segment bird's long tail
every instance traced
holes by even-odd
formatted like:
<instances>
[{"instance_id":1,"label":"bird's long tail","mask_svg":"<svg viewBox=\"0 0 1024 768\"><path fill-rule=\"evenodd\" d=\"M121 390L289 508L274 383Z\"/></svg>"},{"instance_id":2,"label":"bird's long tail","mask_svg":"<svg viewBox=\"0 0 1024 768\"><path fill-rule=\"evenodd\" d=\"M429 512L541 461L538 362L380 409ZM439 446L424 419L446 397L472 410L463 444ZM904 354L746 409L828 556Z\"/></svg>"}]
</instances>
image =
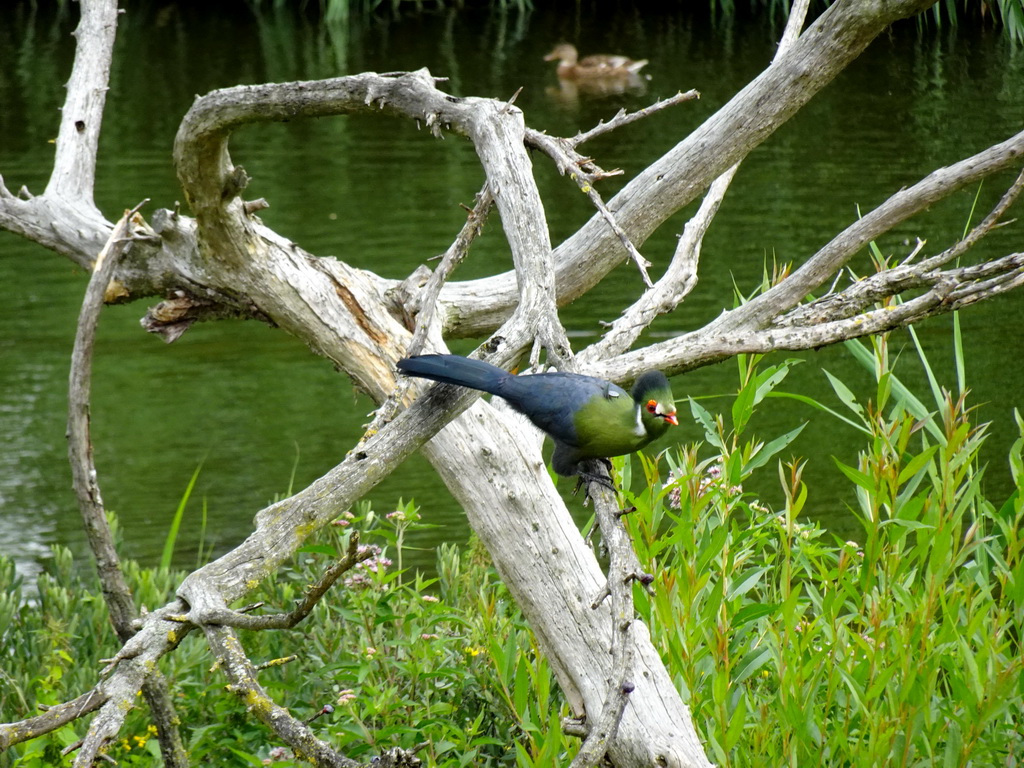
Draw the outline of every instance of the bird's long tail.
<instances>
[{"instance_id":1,"label":"bird's long tail","mask_svg":"<svg viewBox=\"0 0 1024 768\"><path fill-rule=\"evenodd\" d=\"M398 369L402 374L466 387L494 394L500 394L500 386L512 375L507 372L487 362L455 355L424 355L400 359L397 364Z\"/></svg>"}]
</instances>

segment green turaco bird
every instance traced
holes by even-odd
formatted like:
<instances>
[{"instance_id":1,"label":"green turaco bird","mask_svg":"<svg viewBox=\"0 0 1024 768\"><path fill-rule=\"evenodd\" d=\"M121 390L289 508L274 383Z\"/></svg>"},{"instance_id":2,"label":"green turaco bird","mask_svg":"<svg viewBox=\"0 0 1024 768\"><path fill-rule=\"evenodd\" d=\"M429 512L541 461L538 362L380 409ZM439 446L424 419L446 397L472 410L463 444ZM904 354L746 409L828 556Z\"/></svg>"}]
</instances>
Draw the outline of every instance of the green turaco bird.
<instances>
[{"instance_id":1,"label":"green turaco bird","mask_svg":"<svg viewBox=\"0 0 1024 768\"><path fill-rule=\"evenodd\" d=\"M401 359L396 366L402 374L466 387L497 395L553 439L555 446L551 466L562 476L580 475L593 480L592 474L585 471L581 463L591 459L605 459L634 452L664 434L669 425L678 424L671 388L665 374L651 370L639 376L630 394L614 383L590 376L560 372L514 375L486 362L454 355L424 355Z\"/></svg>"}]
</instances>

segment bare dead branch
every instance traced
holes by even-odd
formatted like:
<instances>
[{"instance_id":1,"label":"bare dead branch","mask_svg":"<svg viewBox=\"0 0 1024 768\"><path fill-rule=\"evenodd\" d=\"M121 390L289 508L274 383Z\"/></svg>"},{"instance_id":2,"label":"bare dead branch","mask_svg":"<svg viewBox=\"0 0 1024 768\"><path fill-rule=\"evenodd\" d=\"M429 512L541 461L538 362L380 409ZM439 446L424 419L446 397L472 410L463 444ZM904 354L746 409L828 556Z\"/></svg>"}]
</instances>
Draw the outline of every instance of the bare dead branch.
<instances>
[{"instance_id":1,"label":"bare dead branch","mask_svg":"<svg viewBox=\"0 0 1024 768\"><path fill-rule=\"evenodd\" d=\"M973 268L969 267L954 271L952 276L955 284L949 291L947 301L953 309L958 309L1009 291L1021 285L1024 272L1024 253L1014 253L994 262ZM987 275L995 269L1000 272L991 278Z\"/></svg>"},{"instance_id":2,"label":"bare dead branch","mask_svg":"<svg viewBox=\"0 0 1024 768\"><path fill-rule=\"evenodd\" d=\"M922 267L926 270L946 264L964 254L999 225L1003 217L1011 205L1016 201L1024 187L1024 169L1014 182L1001 197L997 204L979 224L972 228L966 237L954 246L922 263Z\"/></svg>"},{"instance_id":3,"label":"bare dead branch","mask_svg":"<svg viewBox=\"0 0 1024 768\"><path fill-rule=\"evenodd\" d=\"M819 313L812 316L798 309L778 321L787 323L763 329L733 331L708 335L707 328L621 356L616 360L594 365L589 368L595 375L613 375L619 367L636 365L638 360L652 367L670 368L679 355L688 360L687 367L698 367L743 353L765 353L782 350L791 351L814 349L847 340L889 331L1005 293L1024 284L1024 253L1014 253L985 264L942 271L923 278L917 274L909 280L914 285L930 283L932 287L919 295L901 302L889 302L880 307L850 315L839 302L832 301L832 315ZM877 278L884 283L888 279L898 286L893 275L882 273ZM899 276L899 268L893 268L892 272Z\"/></svg>"},{"instance_id":4,"label":"bare dead branch","mask_svg":"<svg viewBox=\"0 0 1024 768\"><path fill-rule=\"evenodd\" d=\"M600 213L623 245L640 274L644 284L649 289L654 287L647 270L652 264L642 256L625 231L618 223L615 218L593 186L585 183L580 187Z\"/></svg>"},{"instance_id":5,"label":"bare dead branch","mask_svg":"<svg viewBox=\"0 0 1024 768\"><path fill-rule=\"evenodd\" d=\"M222 670L229 679L228 690L239 698L252 715L275 733L298 754L315 765L329 766L333 768L360 768L360 763L345 757L334 750L329 744L317 737L309 725L296 718L285 708L273 701L257 680L256 671L248 657L234 629L224 626L206 625L204 631L208 642Z\"/></svg>"},{"instance_id":6,"label":"bare dead branch","mask_svg":"<svg viewBox=\"0 0 1024 768\"><path fill-rule=\"evenodd\" d=\"M441 263L433 273L424 281L422 273L428 272L424 266L418 269L389 294L406 320L407 327L414 325L413 337L404 355L409 356L421 353L430 333L436 337L433 343L438 348L444 347L440 334L438 311L438 296L443 286L454 271L468 255L472 243L481 232L494 200L486 183L477 196L474 208L468 210L467 220L456 239L443 255ZM380 407L376 409L373 420L367 427L365 436L372 436L385 424L392 420L403 403L408 403L409 382L402 382Z\"/></svg>"},{"instance_id":7,"label":"bare dead branch","mask_svg":"<svg viewBox=\"0 0 1024 768\"><path fill-rule=\"evenodd\" d=\"M248 123L311 116L383 111L402 117L425 120L433 129L443 125L472 139L487 175L489 189L501 216L518 277L517 315L499 333L511 346L528 346L536 337L559 359L567 359L569 346L557 314L551 249L544 213L524 143L524 128L521 110L506 103L476 98L456 98L438 91L427 70L389 79L372 73L321 81L223 89L198 99L183 120L175 142L175 162L187 198L203 223L198 235L201 246L217 254L224 267L253 274L252 287L263 289L262 272L273 267L274 235L246 217L239 201L241 172L231 163L227 145L232 131ZM361 305L358 332L335 361L351 372L365 389L379 397L389 393L394 379L389 365L382 371L380 363L395 363L401 351L392 319L379 314L371 331L368 320L373 308ZM276 293L262 292L249 298L275 322L279 321L271 307L282 302ZM313 268L334 273L348 268L339 264L329 265L310 259ZM290 317L280 323L287 328L296 321Z\"/></svg>"},{"instance_id":8,"label":"bare dead branch","mask_svg":"<svg viewBox=\"0 0 1024 768\"><path fill-rule=\"evenodd\" d=\"M359 547L358 532L354 531L350 537L347 552L343 557L329 567L320 578L306 589L302 598L290 612L275 614L253 615L246 612L231 610L225 607L208 611L204 617L205 621L210 624L248 630L291 629L308 616L315 606L342 574L348 571L357 564L372 557L372 551Z\"/></svg>"},{"instance_id":9,"label":"bare dead branch","mask_svg":"<svg viewBox=\"0 0 1024 768\"><path fill-rule=\"evenodd\" d=\"M614 494L600 482L593 481L588 484L587 493L594 502L595 515L602 534L602 542L608 553L609 563L606 582L600 594L593 602L592 609L596 610L604 601L604 594L610 598L611 644L611 668L604 703L599 714L591 719L588 711L588 735L569 768L592 768L603 760L620 724L629 695L636 688L631 679L634 673L634 645L629 634L635 617L632 593L632 580L642 570L631 543L622 525ZM591 462L592 472L607 476L606 468L601 462Z\"/></svg>"},{"instance_id":10,"label":"bare dead branch","mask_svg":"<svg viewBox=\"0 0 1024 768\"><path fill-rule=\"evenodd\" d=\"M125 580L104 510L96 468L93 461L89 418L91 390L92 358L96 329L107 288L120 258L131 245L132 221L145 201L124 214L114 229L105 247L99 254L83 300L73 349L69 382L69 415L68 426L69 456L74 486L88 542L94 555L101 586L115 630L123 643L134 634L133 625L137 616L131 593ZM177 724L179 720L175 712L168 687L158 669L144 681L143 689L159 734L166 765L183 768L189 764Z\"/></svg>"},{"instance_id":11,"label":"bare dead branch","mask_svg":"<svg viewBox=\"0 0 1024 768\"><path fill-rule=\"evenodd\" d=\"M554 137L543 132L527 128L525 136L527 145L541 151L554 161L560 175L572 174L577 183L592 185L605 178L621 175L621 170L605 171L595 164L593 158L584 156L577 151L577 147L584 142L681 103L699 98L700 94L695 89L657 102L645 108L629 113L621 109L609 122L601 121L595 128L570 138Z\"/></svg>"},{"instance_id":12,"label":"bare dead branch","mask_svg":"<svg viewBox=\"0 0 1024 768\"><path fill-rule=\"evenodd\" d=\"M472 210L468 212L467 220L455 240L445 253L441 261L419 294L406 304L410 311L417 312L416 326L406 354L410 356L419 354L423 349L427 335L438 315L438 297L443 287L457 267L461 264L468 255L471 245L481 232L494 201L486 183L476 197L476 202Z\"/></svg>"},{"instance_id":13,"label":"bare dead branch","mask_svg":"<svg viewBox=\"0 0 1024 768\"><path fill-rule=\"evenodd\" d=\"M594 187L595 182L606 177L620 174L621 171L606 172L596 166L590 158L585 158L575 152L575 139L554 138L540 132L528 129L526 133L527 143L542 150L555 160L556 166L561 174L569 176L588 197L625 249L636 266L646 286L651 288L652 284L647 269L652 265L640 253L615 218ZM621 117L625 113L620 112L617 117Z\"/></svg>"},{"instance_id":14,"label":"bare dead branch","mask_svg":"<svg viewBox=\"0 0 1024 768\"><path fill-rule=\"evenodd\" d=\"M258 671L288 664L298 660L298 654L291 654L291 655L284 657L269 660L256 665L255 668Z\"/></svg>"},{"instance_id":15,"label":"bare dead branch","mask_svg":"<svg viewBox=\"0 0 1024 768\"><path fill-rule=\"evenodd\" d=\"M567 735L575 736L579 738L585 738L588 734L588 730L585 724L585 718L566 717L562 719L560 725L563 733Z\"/></svg>"},{"instance_id":16,"label":"bare dead branch","mask_svg":"<svg viewBox=\"0 0 1024 768\"><path fill-rule=\"evenodd\" d=\"M884 268L876 274L857 280L843 291L835 292L796 308L778 318L774 324L778 326L807 327L814 324L854 317L876 303L895 298L906 291L951 282L961 287L952 289L957 296L987 295L985 291L976 291L969 287L983 280L998 277L996 285L1004 286L1008 278L1012 278L1018 265L1015 254L978 265L942 271L938 267L960 257L998 226L1001 218L1024 188L1024 172L1022 172L989 214L960 241L937 255L915 263L914 258L923 245L916 247L913 253L896 266Z\"/></svg>"},{"instance_id":17,"label":"bare dead branch","mask_svg":"<svg viewBox=\"0 0 1024 768\"><path fill-rule=\"evenodd\" d=\"M309 590L298 606L291 612L274 616L252 617L236 612L223 616L221 622L208 624L203 627L208 642L221 669L229 679L228 690L236 695L256 718L280 737L297 754L316 765L332 766L338 768L360 768L363 764L343 756L315 734L309 725L318 718L334 709L329 703L304 721L293 716L288 709L276 703L261 686L257 678L257 669L248 657L235 630L235 626L251 629L289 628L301 621L340 575L358 562L369 557L371 553L358 551L357 536L352 536L346 556L327 571ZM420 764L412 753L402 750L388 750L387 754L374 759L373 765L415 766ZM274 660L273 664L284 663L288 659ZM264 620L250 623L248 619Z\"/></svg>"},{"instance_id":18,"label":"bare dead branch","mask_svg":"<svg viewBox=\"0 0 1024 768\"><path fill-rule=\"evenodd\" d=\"M950 166L936 170L913 186L899 191L882 204L849 226L782 282L740 307L725 313L708 326L708 333L719 333L746 328L763 328L775 318L793 308L809 294L829 280L831 276L871 240L959 188L977 182L986 176L1016 164L1024 153L1024 131L1009 139Z\"/></svg>"},{"instance_id":19,"label":"bare dead branch","mask_svg":"<svg viewBox=\"0 0 1024 768\"><path fill-rule=\"evenodd\" d=\"M915 14L933 4L934 0L898 0L885 3L836 3L818 17L791 48L701 126L663 156L638 174L608 204L631 242L641 247L652 232L673 214L693 200L721 174L752 151L846 68L880 32L895 20ZM608 229L604 217L599 213L556 249L558 302L565 306L586 293L625 258L618 236ZM459 310L457 322L450 331L464 337L485 333L515 305L515 274L508 273L478 281L449 283L442 292L442 302ZM622 378L637 374L637 368Z\"/></svg>"},{"instance_id":20,"label":"bare dead branch","mask_svg":"<svg viewBox=\"0 0 1024 768\"><path fill-rule=\"evenodd\" d=\"M653 288L647 291L615 320L602 339L581 352L580 359L588 363L622 353L629 348L657 316L673 311L695 287L702 240L716 213L738 165L728 170L713 183L697 212L686 224L669 267Z\"/></svg>"},{"instance_id":21,"label":"bare dead branch","mask_svg":"<svg viewBox=\"0 0 1024 768\"><path fill-rule=\"evenodd\" d=\"M128 640L100 676L111 675L99 682L93 690L71 701L52 707L45 714L14 723L0 724L0 750L53 731L76 718L99 710L92 720L82 746L84 753L96 755L104 742L117 734L128 712L134 707L145 680L155 672L158 660L176 647L192 629L192 625L179 626L170 622L167 617L182 612L182 606L176 602L151 612L139 620L139 631ZM76 766L91 766L89 759L80 753L76 759Z\"/></svg>"},{"instance_id":22,"label":"bare dead branch","mask_svg":"<svg viewBox=\"0 0 1024 768\"><path fill-rule=\"evenodd\" d=\"M614 117L606 122L602 121L596 126L588 131L580 133L568 140L574 148L587 141L610 132L661 111L685 102L700 99L700 94L695 88L685 92L681 92L639 110L629 113L621 109Z\"/></svg>"},{"instance_id":23,"label":"bare dead branch","mask_svg":"<svg viewBox=\"0 0 1024 768\"><path fill-rule=\"evenodd\" d=\"M199 192L229 193L225 206L204 208L215 227L196 236L221 284L202 286L214 296L229 282L255 310L312 344L317 351L331 358L380 402L394 387L390 364L409 338L400 322L376 312L384 281L344 266L323 265L255 222L240 199L245 176L228 163L195 184ZM493 409L479 403L428 448L432 460L466 507L470 519L489 545L512 538L515 544L494 558L511 586L524 562L533 566L541 556L574 573L573 585L597 589L596 564L587 557L562 506L534 454L519 450L515 443L518 433L493 415ZM243 545L181 585L181 594L193 601L186 609L176 605L176 613L197 620L211 617L226 601L243 595L297 547L303 539L382 479L394 466L470 402L473 396L455 397L436 388L408 411L363 440L340 466L305 491L260 513L255 533ZM826 24L816 33L827 58L791 61L744 96L746 106L763 101L768 119L742 128L729 139L743 142L723 171L809 98L833 73L841 69L889 21L859 18L861 4L839 4L825 14L833 21L854 18L853 32ZM508 296L489 290L486 309L475 313L470 305L465 328L475 323L489 331L506 321L517 301L520 314L501 329L510 335L504 340L495 338L492 346L498 357L514 357L539 337L546 343L563 343L554 303L550 244L533 233L512 244L520 284L509 280ZM541 646L556 650L551 660L575 708L585 699L590 712L599 711L606 698L607 681L579 681L558 665L566 646L559 632L567 619L588 643L598 633L587 617L572 614L571 592L541 584L535 594L515 593L531 620L536 622ZM676 764L707 764L689 731L667 744L655 746L640 736L646 719L635 711L654 693L672 690L648 643L640 643L638 627L628 640L656 679L646 694L636 695L618 727L630 737L610 740L610 753L614 759ZM683 182L674 163L690 156L680 152L660 165L666 184L657 186L663 201L632 185L608 207L623 221L627 238L642 244L647 226L688 193L687 183L700 184L694 195L716 176L696 161L693 175ZM168 649L159 632L189 631L190 623L170 630L167 614L157 623L148 617L117 657L111 680L130 689L131 674L143 663L153 664ZM517 176L527 165L491 163L481 154L501 210L501 198L514 211L514 198L525 193L533 206L533 190ZM423 105L420 78L408 77L400 83L382 84L378 75L364 80L386 89L386 96L364 103L366 110L393 109L395 114L412 115L394 107L395 102ZM1017 279L1008 271L944 288L947 301L967 300L981 291L995 291ZM450 121L464 101L442 95L438 110L421 109L416 114L437 136ZM478 147L523 142L521 128L510 120L473 135ZM230 130L255 119L251 103L247 112L239 103L224 102L229 120L213 129L216 114L199 111L212 121L206 128L224 133L223 153ZM218 236L242 232L241 242L256 245L255 253L238 252L219 264ZM608 237L606 221L600 217L598 243L615 257L586 267L606 272L613 259L621 260L621 240ZM267 98L263 115L297 115L290 104L279 102L302 90L260 93ZM886 18L909 12L921 3L893 1L884 5ZM769 344L785 340L784 329L774 328L753 336L754 343ZM530 219L530 206L506 228L544 227L543 219ZM223 158L207 156L218 142L202 140L195 145L197 163ZM672 701L663 706L673 723L687 720L682 702ZM475 472L494 478L493 487L481 489L464 478ZM812 85L795 98L777 95L806 81ZM191 278L186 257L174 272L183 283ZM171 231L187 253L188 226ZM928 311L937 296L907 309L907 313ZM294 292L293 304L272 294L283 287ZM582 261L575 256L556 266L579 270ZM615 676L603 657L596 665L601 676ZM622 218L622 214L649 203L652 210ZM736 113L728 113L717 126L736 125ZM229 639L231 630L210 626L207 631ZM85 741L94 745L107 731L98 730ZM483 281L484 287L502 289L502 280ZM131 700L120 694L108 700L122 706ZM578 643L595 658L604 650ZM703 132L695 140L717 146ZM503 116L515 116L517 111L502 105ZM0 218L11 209L0 200ZM303 303L321 311L294 310ZM747 340L737 334L732 340L737 346ZM450 282L442 290L442 297L454 287ZM362 333L360 344L348 345Z\"/></svg>"},{"instance_id":24,"label":"bare dead branch","mask_svg":"<svg viewBox=\"0 0 1024 768\"><path fill-rule=\"evenodd\" d=\"M899 265L848 288L846 292L832 293L804 307L796 307L800 300L824 283L869 241L959 188L1018 163L1024 152L1024 131L969 158L933 172L913 186L900 190L877 208L857 220L784 280L740 307L726 312L699 330L602 362L588 362L588 372L614 380L627 378L640 367L680 372L723 360L737 353L811 349L831 343L893 329L1015 288L1016 253L992 261L985 269L1005 276L981 287L975 268L940 271L927 269L963 253L961 244L925 262ZM995 227L1019 192L1016 181L985 220L965 240L969 245ZM927 293L904 302L899 311L864 312L873 303L897 292L932 286Z\"/></svg>"},{"instance_id":25,"label":"bare dead branch","mask_svg":"<svg viewBox=\"0 0 1024 768\"><path fill-rule=\"evenodd\" d=\"M142 204L131 211L126 211L114 229L105 247L99 254L82 304L72 356L69 386L69 417L68 424L69 458L71 464L74 488L79 504L88 541L95 557L104 596L110 609L113 622L123 642L132 634L131 625L136 615L130 592L123 576L110 529L106 520L95 467L93 462L89 420L93 345L104 294L121 254L131 245L131 218Z\"/></svg>"},{"instance_id":26,"label":"bare dead branch","mask_svg":"<svg viewBox=\"0 0 1024 768\"><path fill-rule=\"evenodd\" d=\"M575 150L571 139L551 136L543 132L527 128L525 135L527 146L541 151L553 161L560 175L573 175L578 184L582 181L592 184L605 178L622 175L622 171L618 169L606 171L595 164L594 159L583 155Z\"/></svg>"},{"instance_id":27,"label":"bare dead branch","mask_svg":"<svg viewBox=\"0 0 1024 768\"><path fill-rule=\"evenodd\" d=\"M796 42L804 25L809 5L809 0L796 0L791 7L784 32L777 51L776 58L783 52L789 50Z\"/></svg>"},{"instance_id":28,"label":"bare dead branch","mask_svg":"<svg viewBox=\"0 0 1024 768\"><path fill-rule=\"evenodd\" d=\"M128 712L134 708L138 694L142 688L147 676L147 670L137 662L124 665L116 676L105 681L102 686L106 695L106 700L92 720L73 763L74 768L92 768L107 743L113 740L120 731Z\"/></svg>"},{"instance_id":29,"label":"bare dead branch","mask_svg":"<svg viewBox=\"0 0 1024 768\"><path fill-rule=\"evenodd\" d=\"M685 298L696 284L702 242L739 167L737 162L715 180L708 190L697 212L685 225L669 267L655 286L651 286L635 303L621 313L601 340L588 348L581 356L587 361L609 357L626 351L658 315L673 311ZM791 10L781 43L776 54L776 60L795 44L805 19L809 0L799 0Z\"/></svg>"},{"instance_id":30,"label":"bare dead branch","mask_svg":"<svg viewBox=\"0 0 1024 768\"><path fill-rule=\"evenodd\" d=\"M975 301L982 296L988 297L1011 289L1021 264L1021 254L1012 254L981 264L946 270L927 269L926 265L949 260L942 254L919 264L906 263L890 268L856 281L847 288L796 308L777 319L774 325L778 327L806 328L847 319L859 322L868 308L883 302L887 303L914 289L931 288L922 296L936 298L933 311L906 321L913 322L941 311L949 311Z\"/></svg>"},{"instance_id":31,"label":"bare dead branch","mask_svg":"<svg viewBox=\"0 0 1024 768\"><path fill-rule=\"evenodd\" d=\"M82 3L80 22L74 33L77 41L71 76L67 86L67 96L62 109L53 170L44 194L48 197L75 201L76 205L98 215L93 199L97 151L115 37L118 12L116 0L95 0Z\"/></svg>"},{"instance_id":32,"label":"bare dead branch","mask_svg":"<svg viewBox=\"0 0 1024 768\"><path fill-rule=\"evenodd\" d=\"M47 708L42 714L14 723L0 724L0 754L12 746L38 737L54 731L63 726L100 708L107 701L105 696L99 689L93 689L72 700Z\"/></svg>"}]
</instances>

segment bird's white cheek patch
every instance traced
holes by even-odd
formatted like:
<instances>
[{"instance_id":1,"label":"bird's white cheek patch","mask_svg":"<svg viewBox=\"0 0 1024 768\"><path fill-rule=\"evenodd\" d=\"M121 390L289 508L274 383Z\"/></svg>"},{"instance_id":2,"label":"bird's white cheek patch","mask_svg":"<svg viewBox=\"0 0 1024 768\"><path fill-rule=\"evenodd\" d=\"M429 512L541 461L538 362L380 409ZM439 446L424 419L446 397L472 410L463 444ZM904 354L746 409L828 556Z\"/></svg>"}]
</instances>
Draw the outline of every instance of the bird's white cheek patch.
<instances>
[{"instance_id":1,"label":"bird's white cheek patch","mask_svg":"<svg viewBox=\"0 0 1024 768\"><path fill-rule=\"evenodd\" d=\"M635 409L635 432L639 437L647 434L642 422L642 410L638 405Z\"/></svg>"}]
</instances>

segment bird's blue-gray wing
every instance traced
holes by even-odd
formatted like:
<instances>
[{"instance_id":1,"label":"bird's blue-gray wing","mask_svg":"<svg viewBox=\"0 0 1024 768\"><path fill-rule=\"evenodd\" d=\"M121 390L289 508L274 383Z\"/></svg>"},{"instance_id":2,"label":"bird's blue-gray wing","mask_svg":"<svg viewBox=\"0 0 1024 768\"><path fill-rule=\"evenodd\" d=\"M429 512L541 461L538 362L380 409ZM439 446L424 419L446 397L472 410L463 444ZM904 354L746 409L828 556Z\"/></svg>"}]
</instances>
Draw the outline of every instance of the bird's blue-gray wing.
<instances>
[{"instance_id":1,"label":"bird's blue-gray wing","mask_svg":"<svg viewBox=\"0 0 1024 768\"><path fill-rule=\"evenodd\" d=\"M524 414L539 428L557 440L572 446L579 446L581 437L577 427L576 415L584 408L596 400L623 399L625 403L632 403L630 396L618 386L593 377L559 373L546 373L511 377L503 385L500 395L507 400L514 409Z\"/></svg>"}]
</instances>

